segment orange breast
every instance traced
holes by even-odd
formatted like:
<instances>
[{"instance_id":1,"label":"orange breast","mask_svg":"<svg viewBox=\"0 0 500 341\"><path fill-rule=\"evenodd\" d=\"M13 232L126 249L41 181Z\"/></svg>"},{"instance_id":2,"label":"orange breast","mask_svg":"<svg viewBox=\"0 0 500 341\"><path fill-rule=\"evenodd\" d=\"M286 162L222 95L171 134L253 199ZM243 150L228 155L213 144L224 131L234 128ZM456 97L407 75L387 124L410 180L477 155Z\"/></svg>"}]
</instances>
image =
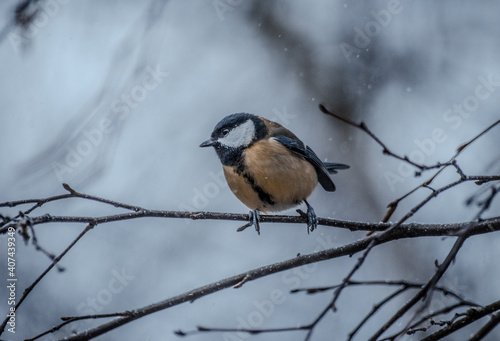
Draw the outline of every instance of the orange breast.
<instances>
[{"instance_id":1,"label":"orange breast","mask_svg":"<svg viewBox=\"0 0 500 341\"><path fill-rule=\"evenodd\" d=\"M232 167L223 166L225 176L229 186L238 199L251 209L257 209L263 212L272 212L281 211L296 206L309 197L318 183L316 171L310 163L301 157L293 153L276 141L271 139L259 141L244 151L244 165L240 174ZM262 201L263 193L268 195L271 202Z\"/></svg>"}]
</instances>

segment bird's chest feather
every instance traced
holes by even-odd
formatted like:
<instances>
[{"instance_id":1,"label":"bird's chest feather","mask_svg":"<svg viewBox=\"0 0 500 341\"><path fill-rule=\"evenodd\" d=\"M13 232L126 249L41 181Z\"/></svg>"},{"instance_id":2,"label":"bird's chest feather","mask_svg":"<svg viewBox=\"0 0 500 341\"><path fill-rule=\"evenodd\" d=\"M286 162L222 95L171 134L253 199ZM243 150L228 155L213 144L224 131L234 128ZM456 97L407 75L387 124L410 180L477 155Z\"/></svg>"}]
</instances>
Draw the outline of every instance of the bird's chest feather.
<instances>
[{"instance_id":1,"label":"bird's chest feather","mask_svg":"<svg viewBox=\"0 0 500 341\"><path fill-rule=\"evenodd\" d=\"M241 164L235 167L224 166L224 173L229 186L235 195L246 205L252 209L258 209L265 212L281 211L298 205L312 193L317 183L317 175L313 166L301 157L291 152L278 142L271 139L256 143L244 151Z\"/></svg>"}]
</instances>

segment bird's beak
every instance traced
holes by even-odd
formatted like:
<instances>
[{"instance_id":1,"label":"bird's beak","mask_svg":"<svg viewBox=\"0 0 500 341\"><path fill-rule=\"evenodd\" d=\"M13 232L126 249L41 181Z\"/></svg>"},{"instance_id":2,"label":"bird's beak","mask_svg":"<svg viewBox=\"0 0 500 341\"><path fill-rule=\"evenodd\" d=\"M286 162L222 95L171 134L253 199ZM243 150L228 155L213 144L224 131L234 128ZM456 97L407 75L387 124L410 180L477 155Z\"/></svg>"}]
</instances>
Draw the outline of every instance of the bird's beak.
<instances>
[{"instance_id":1,"label":"bird's beak","mask_svg":"<svg viewBox=\"0 0 500 341\"><path fill-rule=\"evenodd\" d=\"M200 147L207 147L215 145L216 141L212 139L210 139L205 141L200 144Z\"/></svg>"}]
</instances>

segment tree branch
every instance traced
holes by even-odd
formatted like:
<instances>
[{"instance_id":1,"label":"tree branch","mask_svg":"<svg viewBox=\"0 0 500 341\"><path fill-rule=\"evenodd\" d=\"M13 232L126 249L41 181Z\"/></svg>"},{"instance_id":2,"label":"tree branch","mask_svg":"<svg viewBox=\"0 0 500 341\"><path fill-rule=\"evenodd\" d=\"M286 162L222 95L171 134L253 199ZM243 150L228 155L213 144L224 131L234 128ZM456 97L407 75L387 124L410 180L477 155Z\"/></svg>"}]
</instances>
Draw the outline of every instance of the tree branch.
<instances>
[{"instance_id":1,"label":"tree branch","mask_svg":"<svg viewBox=\"0 0 500 341\"><path fill-rule=\"evenodd\" d=\"M167 309L185 302L192 302L199 298L224 289L234 286L239 283L245 278L249 282L265 276L273 274L304 265L336 258L344 256L349 256L365 249L376 236L370 236L356 242L336 248L321 251L310 254L297 257L251 270L207 285L147 306L137 309L131 311L134 313L127 316L117 318L94 328L66 338L67 341L87 340L105 333L111 330L140 318L161 310ZM445 228L424 228L413 230L409 230L403 226L392 230L389 234L385 234L379 241L380 244L399 239L439 235L444 236L455 233L457 230L449 227ZM473 223L473 227L471 230L471 235L487 233L494 231L500 231L500 218L494 221Z\"/></svg>"},{"instance_id":2,"label":"tree branch","mask_svg":"<svg viewBox=\"0 0 500 341\"><path fill-rule=\"evenodd\" d=\"M492 330L500 323L500 313L493 314L489 322L483 326L480 330L469 339L469 341L477 341L481 340Z\"/></svg>"},{"instance_id":3,"label":"tree branch","mask_svg":"<svg viewBox=\"0 0 500 341\"><path fill-rule=\"evenodd\" d=\"M482 205L477 221L452 224L428 224L406 223L413 215L439 194L463 183L473 181L479 185L500 180L500 175L486 176L481 175L475 176L466 175L458 165L456 158L463 150L499 123L500 119L457 149L456 153L447 163L439 163L430 166L416 163L403 156L393 153L363 122L359 123L332 113L320 104L322 111L365 132L382 147L384 154L410 164L418 169L416 176L427 170L437 169L435 174L426 181L395 201L391 202L383 223L368 223L319 218L318 225L343 228L355 231L377 231L377 234L370 235L356 242L343 246L289 259L242 273L141 308L119 313L73 317L39 336L44 335L76 320L115 316L119 317L93 328L65 339L68 340L87 340L105 333L113 329L153 313L186 302L192 302L199 298L230 287L239 288L247 282L266 276L308 264L363 252L358 261L341 283L331 288L334 292L331 301L311 323L296 327L277 328L265 330L245 330L250 333L265 332L277 332L295 330L307 330L306 341L310 338L315 327L331 309L335 311L335 304L343 289L356 283L351 277L361 268L369 253L375 246L398 239L428 236L456 236L457 240L443 262L428 282L422 286L416 295L402 307L370 339L375 340L411 309L419 301L427 297L429 303L433 290L441 290L437 284L452 262L465 241L471 236L500 230L500 218L481 220L481 214L489 208L493 199L499 190L495 187ZM25 291L16 306L17 309L35 286L88 231L96 225L145 217L247 221L249 215L211 212L187 212L151 210L77 192L68 185L62 184L69 193L42 199L30 199L0 203L0 207L15 207L29 204L33 205L13 218L1 217L0 233L6 233L10 227L16 227L22 234L25 239L29 238L28 226L34 234L33 226L48 223L86 223L86 227L80 234ZM77 198L94 201L128 210L128 212L99 217L39 215L34 217L28 216L47 202ZM386 223L395 211L399 202L414 193L418 188L426 188L432 191L429 195L417 204L395 223ZM468 323L500 309L500 307L490 305L480 309L469 309L465 317L451 322L444 328L430 336L450 333L461 328L458 323ZM454 167L460 178L437 189L431 188L430 184L448 166ZM263 215L260 220L264 223L307 223L305 216ZM379 302L350 334L350 339L379 308L411 287L405 285ZM497 313L477 334L477 338L482 337L498 324L500 318ZM396 336L406 332L412 333L426 328L414 329L433 315L429 315L415 323L409 324ZM442 310L451 309L459 305L474 305L455 295L459 302ZM198 332L215 331L227 331L233 329L198 327ZM1 327L3 332L7 323L6 319ZM178 330L179 335L186 334Z\"/></svg>"},{"instance_id":4,"label":"tree branch","mask_svg":"<svg viewBox=\"0 0 500 341\"><path fill-rule=\"evenodd\" d=\"M500 310L500 301L497 301L481 309L472 308L468 310L464 317L456 321L450 325L428 336L420 341L435 341L440 340L444 337L464 327L469 324L474 322L492 313L496 312ZM489 322L494 321L490 326L486 325L487 330L483 330L483 332L488 332L490 327L492 327L499 322L498 312L496 316Z\"/></svg>"},{"instance_id":5,"label":"tree branch","mask_svg":"<svg viewBox=\"0 0 500 341\"><path fill-rule=\"evenodd\" d=\"M383 153L397 159L407 163L421 170L414 175L420 176L423 171L439 168L439 170L430 178L401 197L388 204L388 210L382 220L384 222L388 221L396 209L399 202L403 200L415 192L420 188L428 187L439 174L447 167L454 164L458 171L458 168L455 160L463 150L497 125L500 124L500 120L493 123L470 140L458 147L456 153L452 156L448 162L435 164L430 166L419 164L410 160L407 156L401 156L390 151L386 145L368 128L364 122L357 123L347 118L341 116L328 110L323 104L319 104L319 108L322 112L342 121L350 125L360 129L366 133L378 144L382 147ZM500 176L471 176L467 177L462 173L464 181L476 180L478 185L484 183L483 180L488 181L495 181L500 180Z\"/></svg>"},{"instance_id":6,"label":"tree branch","mask_svg":"<svg viewBox=\"0 0 500 341\"><path fill-rule=\"evenodd\" d=\"M86 233L95 226L89 223L84 229L70 245L57 257L53 261L45 271L27 288L24 291L20 299L16 303L15 307L16 311L33 289L41 280L64 256ZM8 315L0 327L0 331L4 331L5 327L10 319Z\"/></svg>"},{"instance_id":7,"label":"tree branch","mask_svg":"<svg viewBox=\"0 0 500 341\"><path fill-rule=\"evenodd\" d=\"M459 250L465 241L469 237L468 233L464 233L460 236L459 236L445 260L439 267L435 274L433 276L419 292L396 312L396 314L391 317L368 341L375 341L390 327L420 300L424 298L428 293L436 284L443 275L448 268L451 263L454 259Z\"/></svg>"}]
</instances>

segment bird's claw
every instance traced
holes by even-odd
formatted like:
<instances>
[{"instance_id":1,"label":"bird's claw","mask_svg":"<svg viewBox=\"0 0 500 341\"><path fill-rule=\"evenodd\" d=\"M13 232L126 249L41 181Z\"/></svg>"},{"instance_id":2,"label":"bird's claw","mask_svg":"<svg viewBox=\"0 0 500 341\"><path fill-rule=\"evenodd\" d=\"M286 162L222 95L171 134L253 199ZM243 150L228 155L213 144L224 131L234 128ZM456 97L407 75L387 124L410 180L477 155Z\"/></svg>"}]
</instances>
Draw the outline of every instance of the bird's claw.
<instances>
[{"instance_id":1,"label":"bird's claw","mask_svg":"<svg viewBox=\"0 0 500 341\"><path fill-rule=\"evenodd\" d=\"M242 226L237 229L237 232L240 232L251 226L255 226L255 230L257 231L258 235L260 235L260 214L259 210L251 210L249 213L249 222L246 224Z\"/></svg>"},{"instance_id":2,"label":"bird's claw","mask_svg":"<svg viewBox=\"0 0 500 341\"><path fill-rule=\"evenodd\" d=\"M255 230L257 231L258 235L260 235L260 214L259 210L252 210L254 211L250 211L249 216L250 214L250 219L253 225L255 226Z\"/></svg>"},{"instance_id":3,"label":"bird's claw","mask_svg":"<svg viewBox=\"0 0 500 341\"><path fill-rule=\"evenodd\" d=\"M318 224L318 220L314 210L306 200L305 202L307 206L307 220L308 218L307 224L307 228L308 234L316 229Z\"/></svg>"}]
</instances>

